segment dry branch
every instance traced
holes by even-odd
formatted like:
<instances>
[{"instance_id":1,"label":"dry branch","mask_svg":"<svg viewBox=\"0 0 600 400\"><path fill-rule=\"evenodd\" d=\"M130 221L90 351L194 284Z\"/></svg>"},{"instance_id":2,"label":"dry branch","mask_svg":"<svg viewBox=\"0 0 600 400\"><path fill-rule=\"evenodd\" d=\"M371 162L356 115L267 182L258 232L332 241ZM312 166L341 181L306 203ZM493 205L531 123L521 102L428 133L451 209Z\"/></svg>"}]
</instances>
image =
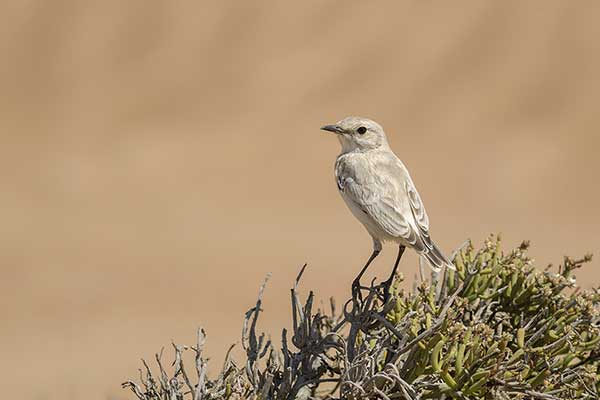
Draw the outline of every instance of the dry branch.
<instances>
[{"instance_id":1,"label":"dry branch","mask_svg":"<svg viewBox=\"0 0 600 400\"><path fill-rule=\"evenodd\" d=\"M528 242L506 255L500 251L499 239L492 238L477 252L468 241L452 255L457 271L445 270L419 282L410 294L399 290L399 278L393 288L393 296L384 304L381 299L381 286L371 284L365 297L349 299L338 316L332 299L329 311L315 309L313 292L302 302L297 289L306 266L302 267L291 291L292 331L282 330L280 346L276 348L266 335L257 330L266 280L261 286L256 304L245 315L242 332L242 344L247 356L242 367L230 359L230 347L219 375L213 380L206 375L207 363L202 354L206 338L204 330L198 330L197 343L191 347L174 344L173 371L167 371L162 361L162 352L156 355L154 371L144 360L139 382L130 380L124 383L139 400L276 399L475 399L547 400L564 399L598 399L600 390L600 291L579 289L572 272L592 258L587 256L579 260L566 259L557 272L536 270L526 254ZM191 350L195 357L195 373L191 375L184 362L184 354Z\"/></svg>"}]
</instances>

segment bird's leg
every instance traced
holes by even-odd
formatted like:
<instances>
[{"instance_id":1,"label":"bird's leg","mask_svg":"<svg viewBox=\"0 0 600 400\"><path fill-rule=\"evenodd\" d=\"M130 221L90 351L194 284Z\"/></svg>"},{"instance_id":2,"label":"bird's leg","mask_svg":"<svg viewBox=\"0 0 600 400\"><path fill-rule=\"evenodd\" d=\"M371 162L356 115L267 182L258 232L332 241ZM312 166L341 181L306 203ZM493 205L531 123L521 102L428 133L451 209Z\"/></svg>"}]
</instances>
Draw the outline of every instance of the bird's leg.
<instances>
[{"instance_id":1,"label":"bird's leg","mask_svg":"<svg viewBox=\"0 0 600 400\"><path fill-rule=\"evenodd\" d=\"M373 252L362 269L358 275L354 280L352 284L352 291L353 297L357 297L358 295L360 298L360 280L364 273L365 273L369 266L372 262L379 254L381 250L377 248L375 248Z\"/></svg>"},{"instance_id":2,"label":"bird's leg","mask_svg":"<svg viewBox=\"0 0 600 400\"><path fill-rule=\"evenodd\" d=\"M389 292L391 285L393 282L397 269L398 266L402 256L405 250L405 246L401 245L400 244L397 257L392 271L388 279L383 284L384 291L383 296L383 300L384 304L388 300L389 296Z\"/></svg>"}]
</instances>

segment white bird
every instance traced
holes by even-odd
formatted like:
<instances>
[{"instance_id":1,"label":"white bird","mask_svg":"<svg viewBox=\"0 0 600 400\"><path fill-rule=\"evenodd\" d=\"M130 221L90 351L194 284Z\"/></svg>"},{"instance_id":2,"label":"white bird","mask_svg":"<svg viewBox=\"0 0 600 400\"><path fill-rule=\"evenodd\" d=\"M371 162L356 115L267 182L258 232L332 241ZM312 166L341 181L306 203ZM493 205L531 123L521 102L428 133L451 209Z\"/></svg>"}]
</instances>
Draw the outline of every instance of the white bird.
<instances>
[{"instance_id":1,"label":"white bird","mask_svg":"<svg viewBox=\"0 0 600 400\"><path fill-rule=\"evenodd\" d=\"M364 226L373 239L373 252L365 265L353 283L353 293L360 290L360 279L371 263L381 252L383 242L390 241L399 244L399 252L389 279L384 282L384 297L389 296L389 289L395 275L398 265L406 247L411 248L427 260L432 269L438 271L444 267L455 269L432 240L429 233L429 220L421 199L406 168L399 158L391 150L382 127L372 120L358 117L348 117L332 125L325 125L321 129L336 134L342 146L342 150L335 163L335 176L338 189L342 197L353 214Z\"/></svg>"}]
</instances>

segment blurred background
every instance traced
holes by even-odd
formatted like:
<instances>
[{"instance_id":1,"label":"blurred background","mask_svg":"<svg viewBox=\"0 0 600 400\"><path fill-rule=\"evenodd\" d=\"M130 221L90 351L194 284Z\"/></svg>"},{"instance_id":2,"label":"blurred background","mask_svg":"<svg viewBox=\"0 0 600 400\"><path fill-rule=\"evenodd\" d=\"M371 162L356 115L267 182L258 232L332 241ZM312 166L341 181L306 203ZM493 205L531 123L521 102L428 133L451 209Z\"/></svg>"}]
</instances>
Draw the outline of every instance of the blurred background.
<instances>
[{"instance_id":1,"label":"blurred background","mask_svg":"<svg viewBox=\"0 0 600 400\"><path fill-rule=\"evenodd\" d=\"M14 0L0 4L0 272L0 339L2 388L6 398L41 399L131 399L118 384L136 375L140 356L148 358L172 340L192 344L197 325L208 331L207 351L215 368L221 364L228 345L239 339L243 312L251 307L266 272L274 273L266 293L261 328L279 338L278 328L289 325L289 288L302 263L309 262L302 288L316 290L319 299L348 297L350 282L372 250L369 236L346 208L335 187L332 168L340 147L336 139L317 128L351 114L374 118L386 128L392 147L408 166L427 207L435 240L448 254L469 237L478 245L491 233L502 232L506 248L530 238L538 266L600 250L599 184L600 4L592 1L477 1L454 3L420 1L388 2L308 1L299 2ZM371 270L371 276L385 277L396 254L389 246ZM598 286L600 274L597 260L577 274L584 287ZM408 288L416 270L416 256L407 253L401 265Z\"/></svg>"}]
</instances>

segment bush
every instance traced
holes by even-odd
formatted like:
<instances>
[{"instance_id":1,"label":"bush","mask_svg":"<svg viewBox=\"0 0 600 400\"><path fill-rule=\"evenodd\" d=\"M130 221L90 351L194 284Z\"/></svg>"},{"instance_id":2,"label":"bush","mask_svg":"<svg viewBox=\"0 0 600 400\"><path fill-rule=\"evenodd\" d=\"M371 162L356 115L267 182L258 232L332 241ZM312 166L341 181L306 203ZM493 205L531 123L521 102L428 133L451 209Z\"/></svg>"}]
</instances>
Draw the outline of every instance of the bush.
<instances>
[{"instance_id":1,"label":"bush","mask_svg":"<svg viewBox=\"0 0 600 400\"><path fill-rule=\"evenodd\" d=\"M477 251L469 242L453 256L457 271L448 270L416 283L412 291L405 293L396 282L391 299L383 305L380 286L371 286L365 299L349 299L339 314L332 299L330 310L313 310L313 293L301 304L297 289L304 267L300 273L291 292L293 327L291 335L283 328L280 348L276 348L266 335L257 333L257 322L261 310L263 283L256 305L246 313L242 336L246 359L243 365L238 365L227 355L223 368L214 380L206 376L207 361L201 356L206 334L199 329L197 343L190 347L174 345L175 358L172 372L168 372L157 354L155 373L145 361L139 384L129 380L122 385L131 389L139 399L307 399L311 398L378 399L598 399L600 390L600 290L580 290L572 273L592 256L577 260L566 258L556 272L536 270L527 254L528 242L507 254L501 252L498 238L491 238ZM184 365L184 355L191 352L196 357L193 375Z\"/></svg>"}]
</instances>

